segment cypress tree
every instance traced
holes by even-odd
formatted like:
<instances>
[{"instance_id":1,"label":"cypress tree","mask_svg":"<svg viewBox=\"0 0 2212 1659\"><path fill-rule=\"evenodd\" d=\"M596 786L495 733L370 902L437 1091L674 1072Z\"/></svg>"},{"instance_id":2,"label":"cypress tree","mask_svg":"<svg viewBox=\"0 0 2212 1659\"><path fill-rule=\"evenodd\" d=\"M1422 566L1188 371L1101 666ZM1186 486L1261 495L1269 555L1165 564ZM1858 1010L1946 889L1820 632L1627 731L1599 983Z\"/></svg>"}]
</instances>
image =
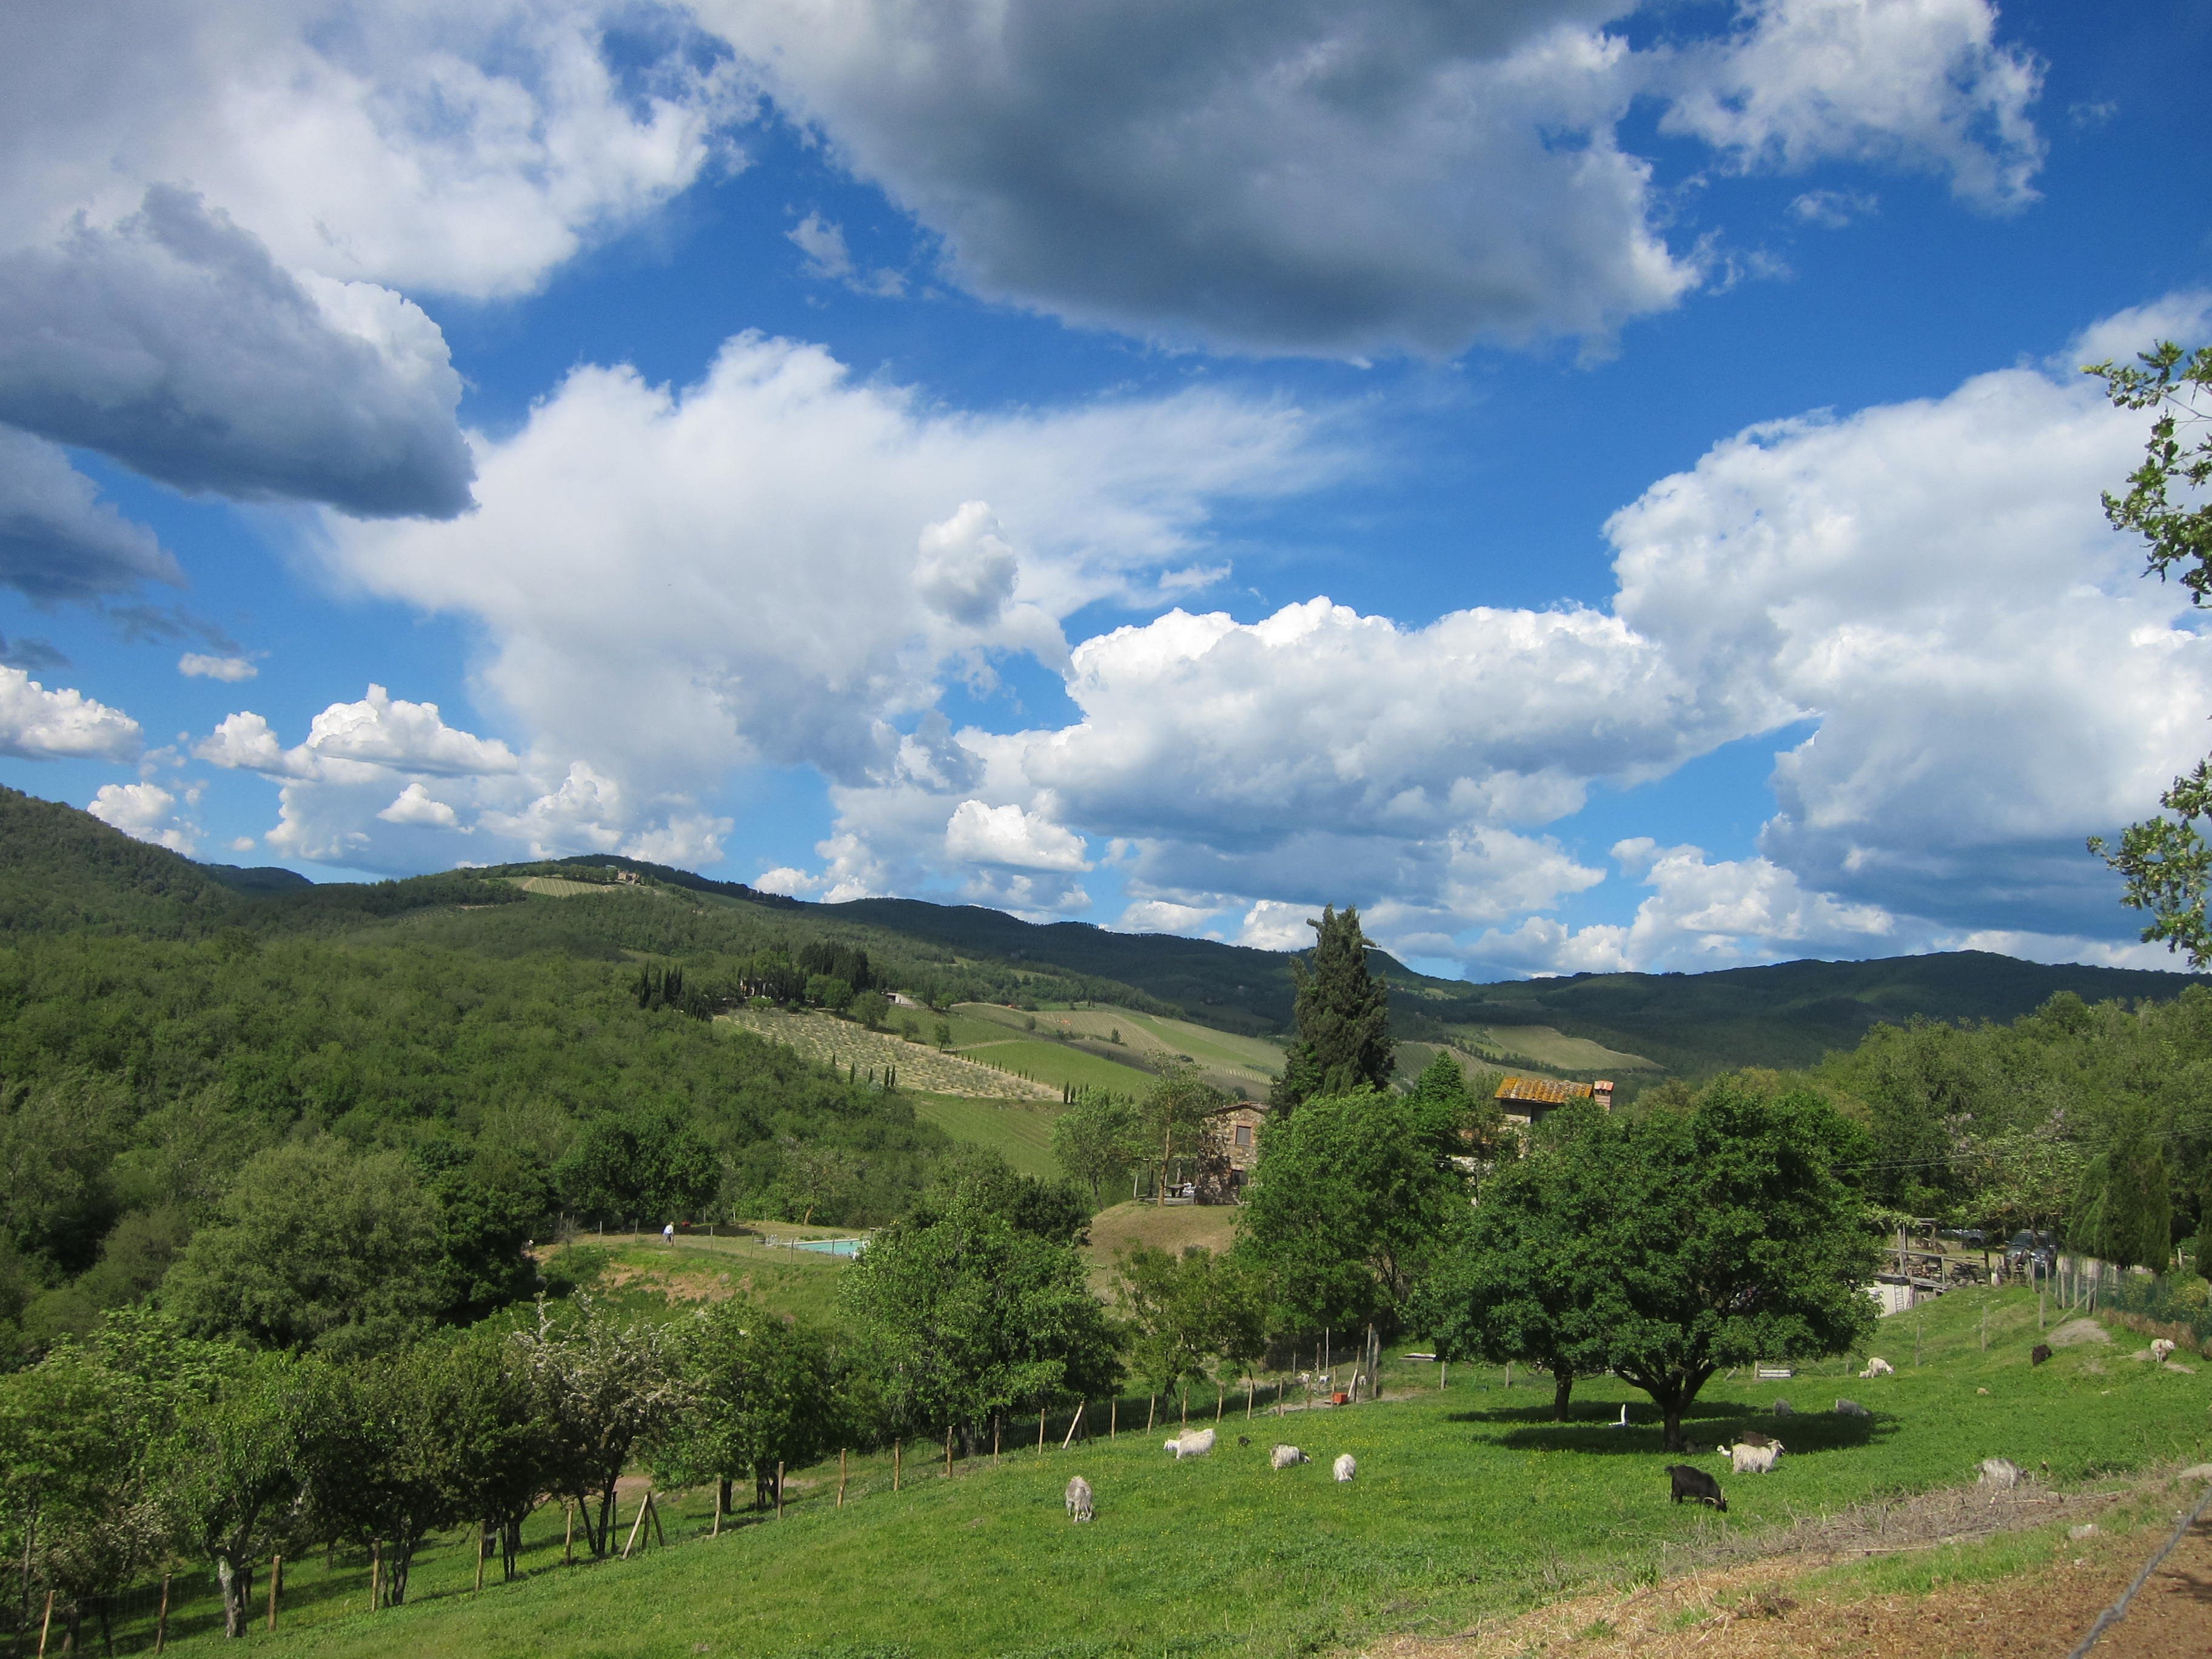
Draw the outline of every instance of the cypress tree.
<instances>
[{"instance_id":1,"label":"cypress tree","mask_svg":"<svg viewBox=\"0 0 2212 1659\"><path fill-rule=\"evenodd\" d=\"M1384 1088L1395 1066L1386 988L1369 972L1364 940L1356 907L1338 912L1330 905L1318 922L1309 921L1319 936L1310 962L1294 961L1296 1035L1289 1047L1284 1071L1271 1093L1271 1104L1285 1113L1310 1097L1346 1094L1363 1085Z\"/></svg>"}]
</instances>

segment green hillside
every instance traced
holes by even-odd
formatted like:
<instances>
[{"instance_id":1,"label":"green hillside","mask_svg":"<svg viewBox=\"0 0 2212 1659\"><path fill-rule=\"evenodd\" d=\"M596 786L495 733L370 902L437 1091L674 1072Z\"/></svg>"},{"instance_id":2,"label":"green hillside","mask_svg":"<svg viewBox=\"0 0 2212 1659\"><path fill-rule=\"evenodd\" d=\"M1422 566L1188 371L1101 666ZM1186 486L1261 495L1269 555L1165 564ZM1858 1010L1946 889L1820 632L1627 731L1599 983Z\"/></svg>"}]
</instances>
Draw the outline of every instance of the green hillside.
<instances>
[{"instance_id":1,"label":"green hillside","mask_svg":"<svg viewBox=\"0 0 2212 1659\"><path fill-rule=\"evenodd\" d=\"M1121 1403L1120 1435L1059 1449L1065 1416L1052 1420L1048 1449L1018 1440L995 1468L988 1450L945 1477L940 1453L909 1444L897 1492L884 1454L854 1457L842 1508L836 1459L796 1476L783 1517L743 1514L713 1539L708 1492L666 1498L665 1538L630 1560L562 1567L561 1510L540 1509L526 1531L525 1578L471 1593L471 1540L448 1534L426 1551L407 1607L361 1613L368 1563L359 1551L305 1557L288 1576L287 1648L327 1657L656 1659L705 1651L782 1659L968 1659L971 1656L1218 1654L1222 1658L1376 1650L1393 1637L1458 1630L1589 1587L1648 1581L1738 1538L1931 1489L1969 1487L1978 1459L2002 1455L2038 1471L2039 1510L2011 1519L2012 1536L1952 1546L1952 1571L2033 1571L2082 1553L2065 1526L2087 1511L2108 1532L2144 1524L2136 1556L2171 1523L2172 1498L2140 1513L2088 1498L2140 1470L2195 1459L2212 1379L2124 1358L2133 1337L2068 1348L2045 1366L2029 1364L2039 1331L2032 1293L1992 1295L1984 1352L1978 1297L1965 1294L1885 1322L1873 1346L1899 1364L1896 1376L1860 1382L1838 1361L1784 1383L1714 1380L1692 1419L1708 1445L1773 1422L1774 1399L1796 1396L1789 1455L1765 1477L1735 1476L1709 1455L1731 1504L1728 1517L1669 1501L1665 1454L1647 1400L1607 1378L1578 1388L1573 1423L1548 1422L1549 1390L1505 1387L1496 1368L1456 1367L1442 1391L1432 1364L1394 1362L1399 1398L1247 1421L1235 1401L1212 1455L1177 1463L1141 1425L1142 1397ZM207 1592L185 1580L171 1644L211 1654L222 1645ZM1097 1520L1071 1526L1061 1491L1076 1473L1096 1489ZM1267 1448L1279 1439L1307 1449L1310 1465L1271 1470ZM1838 1418L1822 1408L1845 1392L1867 1404L1871 1419ZM1354 1482L1331 1480L1329 1460L1347 1450L1358 1460ZM1609 1426L1626 1401L1631 1426Z\"/></svg>"}]
</instances>

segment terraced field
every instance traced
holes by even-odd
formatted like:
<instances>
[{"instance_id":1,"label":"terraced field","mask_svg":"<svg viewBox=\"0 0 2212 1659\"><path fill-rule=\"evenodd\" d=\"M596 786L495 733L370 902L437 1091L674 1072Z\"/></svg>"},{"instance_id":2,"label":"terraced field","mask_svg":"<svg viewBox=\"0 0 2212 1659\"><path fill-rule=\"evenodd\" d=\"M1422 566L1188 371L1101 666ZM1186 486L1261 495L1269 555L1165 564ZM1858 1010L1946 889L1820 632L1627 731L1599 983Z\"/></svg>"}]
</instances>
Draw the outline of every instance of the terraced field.
<instances>
[{"instance_id":1,"label":"terraced field","mask_svg":"<svg viewBox=\"0 0 2212 1659\"><path fill-rule=\"evenodd\" d=\"M980 1099L1059 1102L1060 1090L1052 1084L1031 1081L903 1038L891 1032L870 1032L859 1024L822 1013L745 1008L717 1017L718 1020L750 1030L817 1061L878 1075L887 1067L896 1067L901 1087Z\"/></svg>"}]
</instances>

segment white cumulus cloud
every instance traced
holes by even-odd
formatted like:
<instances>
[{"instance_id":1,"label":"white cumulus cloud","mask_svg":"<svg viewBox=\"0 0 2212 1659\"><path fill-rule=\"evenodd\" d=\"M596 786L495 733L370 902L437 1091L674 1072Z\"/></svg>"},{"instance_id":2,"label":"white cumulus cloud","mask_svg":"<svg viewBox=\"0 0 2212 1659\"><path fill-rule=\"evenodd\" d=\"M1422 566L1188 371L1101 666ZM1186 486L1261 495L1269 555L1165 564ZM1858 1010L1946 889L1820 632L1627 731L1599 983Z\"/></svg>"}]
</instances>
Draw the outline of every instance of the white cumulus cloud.
<instances>
[{"instance_id":1,"label":"white cumulus cloud","mask_svg":"<svg viewBox=\"0 0 2212 1659\"><path fill-rule=\"evenodd\" d=\"M1091 869L1082 838L1046 817L1012 804L993 806L970 799L957 805L946 823L945 842L947 855L962 863L1000 865L1024 870L1073 872Z\"/></svg>"},{"instance_id":2,"label":"white cumulus cloud","mask_svg":"<svg viewBox=\"0 0 2212 1659\"><path fill-rule=\"evenodd\" d=\"M237 683L255 678L258 672L255 664L247 658L186 652L180 658L178 665L179 673L188 678L204 678L228 683Z\"/></svg>"},{"instance_id":3,"label":"white cumulus cloud","mask_svg":"<svg viewBox=\"0 0 2212 1659\"><path fill-rule=\"evenodd\" d=\"M69 687L51 691L21 669L0 665L0 754L27 759L96 759L125 763L137 757L142 747L142 732L138 721Z\"/></svg>"},{"instance_id":4,"label":"white cumulus cloud","mask_svg":"<svg viewBox=\"0 0 2212 1659\"><path fill-rule=\"evenodd\" d=\"M86 809L93 816L131 836L190 857L198 847L198 829L176 815L177 796L150 781L130 784L107 784L101 786Z\"/></svg>"}]
</instances>

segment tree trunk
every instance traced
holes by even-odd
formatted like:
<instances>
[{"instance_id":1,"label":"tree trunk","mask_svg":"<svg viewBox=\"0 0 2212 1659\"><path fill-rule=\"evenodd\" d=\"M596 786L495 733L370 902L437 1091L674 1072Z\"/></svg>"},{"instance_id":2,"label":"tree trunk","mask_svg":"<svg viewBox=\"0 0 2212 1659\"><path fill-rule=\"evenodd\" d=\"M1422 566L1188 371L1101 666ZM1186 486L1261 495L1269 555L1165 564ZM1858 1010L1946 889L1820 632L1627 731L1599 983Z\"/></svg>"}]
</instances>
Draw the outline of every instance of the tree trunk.
<instances>
[{"instance_id":1,"label":"tree trunk","mask_svg":"<svg viewBox=\"0 0 2212 1659\"><path fill-rule=\"evenodd\" d=\"M1679 1453L1683 1450L1683 1437L1681 1429L1681 1411L1679 1406L1662 1404L1662 1416L1664 1426L1664 1448L1667 1451Z\"/></svg>"},{"instance_id":2,"label":"tree trunk","mask_svg":"<svg viewBox=\"0 0 2212 1659\"><path fill-rule=\"evenodd\" d=\"M248 1622L253 1571L251 1559L235 1560L227 1555L219 1555L216 1560L224 1613L224 1632L227 1638L243 1638Z\"/></svg>"},{"instance_id":3,"label":"tree trunk","mask_svg":"<svg viewBox=\"0 0 2212 1659\"><path fill-rule=\"evenodd\" d=\"M1563 1423L1569 1420L1571 1395L1575 1379L1571 1370L1559 1367L1553 1372L1555 1389L1553 1408L1553 1420Z\"/></svg>"}]
</instances>

